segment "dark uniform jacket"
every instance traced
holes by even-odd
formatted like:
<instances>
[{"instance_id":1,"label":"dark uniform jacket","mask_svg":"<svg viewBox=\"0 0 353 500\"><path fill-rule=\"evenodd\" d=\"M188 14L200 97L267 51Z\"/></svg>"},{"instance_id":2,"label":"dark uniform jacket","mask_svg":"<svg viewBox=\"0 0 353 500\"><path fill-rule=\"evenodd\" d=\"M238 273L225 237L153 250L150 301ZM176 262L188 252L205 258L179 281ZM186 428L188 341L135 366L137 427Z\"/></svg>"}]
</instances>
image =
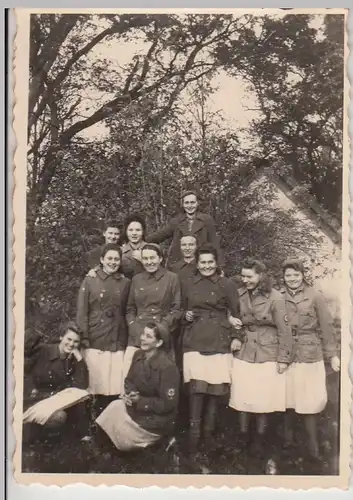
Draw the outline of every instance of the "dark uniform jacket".
<instances>
[{"instance_id":1,"label":"dark uniform jacket","mask_svg":"<svg viewBox=\"0 0 353 500\"><path fill-rule=\"evenodd\" d=\"M129 290L130 280L119 273L115 273L111 275L106 274L102 269L98 269L96 277L86 277L83 282L79 291L78 297L76 323L83 332L81 343L84 347L113 352L125 349L127 340L127 328L125 318L126 306Z\"/></svg>"},{"instance_id":2,"label":"dark uniform jacket","mask_svg":"<svg viewBox=\"0 0 353 500\"><path fill-rule=\"evenodd\" d=\"M135 275L144 271L143 264L132 256L134 250L129 243L125 243L121 248L122 252L122 262L121 271L127 278L132 279ZM145 242L142 242L139 251L147 244Z\"/></svg>"},{"instance_id":3,"label":"dark uniform jacket","mask_svg":"<svg viewBox=\"0 0 353 500\"><path fill-rule=\"evenodd\" d=\"M143 351L139 350L135 352L129 372L125 381L125 392L137 391L141 394L139 401L131 406L127 406L127 411L131 418L144 429L157 434L168 434L172 431L175 424L178 403L179 385L180 381L179 372L175 364L167 354L162 349L158 349L156 353L149 359L146 359Z\"/></svg>"},{"instance_id":4,"label":"dark uniform jacket","mask_svg":"<svg viewBox=\"0 0 353 500\"><path fill-rule=\"evenodd\" d=\"M194 319L192 323L185 320L185 325L182 344L184 352L196 351L205 354L230 353L230 348L231 340L238 337L238 333L230 324L228 320L228 311L232 316L239 317L239 305L237 289L232 281L224 277L222 277L217 273L210 277L203 277L199 272L191 280L186 292L186 299L183 311L192 310L194 314Z\"/></svg>"},{"instance_id":5,"label":"dark uniform jacket","mask_svg":"<svg viewBox=\"0 0 353 500\"><path fill-rule=\"evenodd\" d=\"M180 281L182 302L182 304L185 296L186 298L186 291L190 281L195 275L197 270L196 263L195 259L188 263L183 259L170 265L169 270L178 275Z\"/></svg>"},{"instance_id":6,"label":"dark uniform jacket","mask_svg":"<svg viewBox=\"0 0 353 500\"><path fill-rule=\"evenodd\" d=\"M211 244L218 250L220 262L222 258L220 251L219 239L216 233L215 224L213 219L210 215L199 212L196 212L194 221L190 230L187 217L185 213L180 214L170 220L169 224L153 233L146 238L146 242L160 243L172 237L172 239L168 254L167 264L170 265L182 258L180 247L180 240L182 236L192 233L196 236L198 248L207 243Z\"/></svg>"},{"instance_id":7,"label":"dark uniform jacket","mask_svg":"<svg viewBox=\"0 0 353 500\"><path fill-rule=\"evenodd\" d=\"M240 304L240 318L244 325L243 329L245 336L241 350L235 355L240 359L249 362L279 362L290 363L292 351L292 336L290 327L287 321L285 303L284 299L279 291L273 289L269 292L263 292L257 289L250 294L245 287L238 289Z\"/></svg>"},{"instance_id":8,"label":"dark uniform jacket","mask_svg":"<svg viewBox=\"0 0 353 500\"><path fill-rule=\"evenodd\" d=\"M337 347L335 338L332 318L322 293L306 285L302 285L294 294L285 288L280 291L285 300L288 320L292 328L294 342L293 353L293 362L314 362L322 360L323 358L330 359L337 354Z\"/></svg>"},{"instance_id":9,"label":"dark uniform jacket","mask_svg":"<svg viewBox=\"0 0 353 500\"><path fill-rule=\"evenodd\" d=\"M38 344L32 351L25 353L25 373L31 377L32 382L31 386L39 391L36 401L43 399L67 388L74 387L82 389L87 389L88 385L88 370L84 360L78 361L73 355L68 358L60 355L58 344Z\"/></svg>"},{"instance_id":10,"label":"dark uniform jacket","mask_svg":"<svg viewBox=\"0 0 353 500\"><path fill-rule=\"evenodd\" d=\"M140 337L146 324L152 321L156 321L162 323L168 330L171 334L177 327L181 316L180 305L180 287L179 278L173 273L163 268L159 268L156 273L152 274L145 271L137 275L132 279L127 307L127 313L126 317L129 331L128 346L140 346Z\"/></svg>"}]
</instances>

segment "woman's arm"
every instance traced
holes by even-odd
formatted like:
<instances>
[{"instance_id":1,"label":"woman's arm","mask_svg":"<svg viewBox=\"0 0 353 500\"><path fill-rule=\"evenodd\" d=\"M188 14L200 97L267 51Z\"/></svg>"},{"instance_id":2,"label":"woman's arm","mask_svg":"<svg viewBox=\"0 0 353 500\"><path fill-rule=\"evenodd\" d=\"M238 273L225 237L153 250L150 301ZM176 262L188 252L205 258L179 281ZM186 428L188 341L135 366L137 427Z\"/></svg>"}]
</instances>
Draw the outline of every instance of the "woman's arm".
<instances>
[{"instance_id":1,"label":"woman's arm","mask_svg":"<svg viewBox=\"0 0 353 500\"><path fill-rule=\"evenodd\" d=\"M161 243L168 239L172 237L174 232L174 227L173 220L171 220L167 225L160 229L154 232L146 237L145 240L148 243Z\"/></svg>"},{"instance_id":2,"label":"woman's arm","mask_svg":"<svg viewBox=\"0 0 353 500\"><path fill-rule=\"evenodd\" d=\"M330 359L337 355L337 348L335 336L334 332L333 319L330 313L329 309L323 296L321 292L317 291L315 294L315 299L314 304L317 315L320 328L320 336L323 347L324 355L326 359Z\"/></svg>"},{"instance_id":3,"label":"woman's arm","mask_svg":"<svg viewBox=\"0 0 353 500\"><path fill-rule=\"evenodd\" d=\"M239 295L238 290L235 284L232 280L228 279L225 286L227 303L229 315L228 314L228 319L230 323L233 327L231 331L231 338L241 340L243 339L244 335L241 329L240 320L240 310ZM240 328L234 326L239 324ZM238 321L232 321L231 318L236 320Z\"/></svg>"},{"instance_id":4,"label":"woman's arm","mask_svg":"<svg viewBox=\"0 0 353 500\"><path fill-rule=\"evenodd\" d=\"M277 328L277 332L279 343L277 359L277 363L284 363L288 364L291 362L291 358L293 345L293 340L291 328L288 323L287 318L285 302L284 298L280 297L277 297L273 299L271 310L272 314L274 323Z\"/></svg>"},{"instance_id":5,"label":"woman's arm","mask_svg":"<svg viewBox=\"0 0 353 500\"><path fill-rule=\"evenodd\" d=\"M77 308L76 321L77 325L83 333L82 335L81 342L82 346L87 348L89 347L88 328L89 304L89 296L90 292L89 281L94 278L85 278L80 288L78 295L77 304Z\"/></svg>"},{"instance_id":6,"label":"woman's arm","mask_svg":"<svg viewBox=\"0 0 353 500\"><path fill-rule=\"evenodd\" d=\"M173 331L176 328L179 321L182 313L181 308L181 290L179 277L173 273L170 278L171 296L171 302L170 306L169 311L163 318L163 322L168 326L169 331Z\"/></svg>"},{"instance_id":7,"label":"woman's arm","mask_svg":"<svg viewBox=\"0 0 353 500\"><path fill-rule=\"evenodd\" d=\"M72 376L72 386L81 389L87 389L89 384L89 378L88 369L86 363L83 358L80 361L76 362L74 372Z\"/></svg>"},{"instance_id":8,"label":"woman's arm","mask_svg":"<svg viewBox=\"0 0 353 500\"><path fill-rule=\"evenodd\" d=\"M129 290L128 298L126 306L126 320L128 324L129 325L133 323L136 319L137 313L137 309L135 299L135 279L133 278L130 285Z\"/></svg>"}]
</instances>

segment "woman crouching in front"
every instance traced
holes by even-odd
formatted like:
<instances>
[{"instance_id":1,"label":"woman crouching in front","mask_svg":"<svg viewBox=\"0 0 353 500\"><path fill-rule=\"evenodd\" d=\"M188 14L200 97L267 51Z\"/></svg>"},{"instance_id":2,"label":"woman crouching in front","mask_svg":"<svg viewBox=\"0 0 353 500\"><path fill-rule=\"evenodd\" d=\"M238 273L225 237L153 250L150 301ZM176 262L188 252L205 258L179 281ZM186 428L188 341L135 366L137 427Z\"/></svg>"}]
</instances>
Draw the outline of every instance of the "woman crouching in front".
<instances>
[{"instance_id":1,"label":"woman crouching in front","mask_svg":"<svg viewBox=\"0 0 353 500\"><path fill-rule=\"evenodd\" d=\"M247 448L249 441L249 423L251 414L256 416L257 437L252 448L254 454L261 456L264 452L263 442L267 423L267 414L278 411L284 412L286 408L286 380L283 374L291 360L292 344L292 334L286 318L285 300L280 292L272 288L267 273L266 266L260 261L250 259L243 263L241 274L243 287L239 289L240 317L244 327L245 338L242 346L233 359L231 393L229 406L240 412L240 428L244 447Z\"/></svg>"},{"instance_id":2,"label":"woman crouching in front","mask_svg":"<svg viewBox=\"0 0 353 500\"><path fill-rule=\"evenodd\" d=\"M140 348L134 354L128 374L125 380L125 392L121 400L112 402L103 412L96 421L109 437L118 450L127 451L139 448L144 448L155 443L163 436L171 434L175 424L178 405L179 383L179 372L174 362L167 353L170 345L169 334L163 325L151 322L146 325L141 335L140 342Z\"/></svg>"}]
</instances>

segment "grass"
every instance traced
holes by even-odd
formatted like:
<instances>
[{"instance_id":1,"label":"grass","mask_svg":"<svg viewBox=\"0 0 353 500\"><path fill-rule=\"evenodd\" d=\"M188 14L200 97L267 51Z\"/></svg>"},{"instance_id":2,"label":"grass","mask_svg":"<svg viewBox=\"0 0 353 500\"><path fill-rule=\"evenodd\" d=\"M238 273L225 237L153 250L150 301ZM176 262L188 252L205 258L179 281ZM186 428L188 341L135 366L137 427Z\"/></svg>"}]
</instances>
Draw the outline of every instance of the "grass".
<instances>
[{"instance_id":1,"label":"grass","mask_svg":"<svg viewBox=\"0 0 353 500\"><path fill-rule=\"evenodd\" d=\"M229 474L264 474L264 460L257 456L253 457L248 449L245 453L239 451L237 412L227 407L225 402L219 413L219 428L216 435L217 450L204 449L191 460L186 450L186 432L176 435L177 444L167 451L167 442L163 440L152 448L140 451L122 454L111 445L98 446L94 442L84 443L70 439L63 433L57 442L50 440L23 445L22 456L22 470L27 473L86 474L98 473L107 474ZM283 449L283 414L271 414L266 450L268 456L275 456L278 467L278 474L293 475L338 475L339 439L339 375L331 374L327 377L329 401L326 408L318 418L318 422L322 460L315 462L307 455L307 438L299 417L295 425L295 445L289 449Z\"/></svg>"}]
</instances>

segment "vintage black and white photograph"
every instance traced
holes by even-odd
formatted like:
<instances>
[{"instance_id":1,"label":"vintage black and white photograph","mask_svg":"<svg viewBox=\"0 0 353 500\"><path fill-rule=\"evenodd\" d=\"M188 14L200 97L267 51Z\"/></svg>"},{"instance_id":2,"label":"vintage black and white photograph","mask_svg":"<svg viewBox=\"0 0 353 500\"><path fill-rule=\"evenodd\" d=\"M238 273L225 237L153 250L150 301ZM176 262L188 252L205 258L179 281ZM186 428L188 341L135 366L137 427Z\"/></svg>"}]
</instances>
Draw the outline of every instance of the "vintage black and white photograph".
<instances>
[{"instance_id":1,"label":"vintage black and white photograph","mask_svg":"<svg viewBox=\"0 0 353 500\"><path fill-rule=\"evenodd\" d=\"M212 484L212 476L224 477L223 484L241 485L250 476L280 484L280 480L302 478L329 479L348 482L350 438L349 429L349 279L347 222L341 214L348 211L347 111L346 40L346 10L285 9L210 11L73 11L19 9L15 63L17 103L14 129L19 145L15 162L15 271L17 282L15 349L17 452L19 480L61 476L70 484L78 474L82 483L99 474L101 485L109 475L120 475L117 484L134 475L166 476L177 486L178 476L201 476L203 485Z\"/></svg>"}]
</instances>

